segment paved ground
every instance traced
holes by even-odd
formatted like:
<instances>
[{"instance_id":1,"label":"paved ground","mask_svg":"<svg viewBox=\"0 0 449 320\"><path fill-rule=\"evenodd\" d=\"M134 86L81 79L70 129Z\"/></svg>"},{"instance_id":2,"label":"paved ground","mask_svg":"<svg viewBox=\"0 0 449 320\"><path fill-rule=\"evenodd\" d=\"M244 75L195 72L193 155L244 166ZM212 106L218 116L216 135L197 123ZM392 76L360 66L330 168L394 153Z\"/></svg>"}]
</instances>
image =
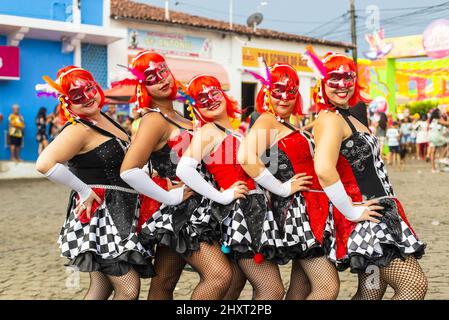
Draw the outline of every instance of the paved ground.
<instances>
[{"instance_id":1,"label":"paved ground","mask_svg":"<svg viewBox=\"0 0 449 320\"><path fill-rule=\"evenodd\" d=\"M64 218L68 191L45 180L18 180L14 181L0 181L0 299L81 299L88 286L88 276L84 274L78 275L72 273L63 266L65 262L64 258L60 258L56 241L59 230ZM449 239L449 173L431 174L427 164L416 163L410 164L402 173L390 168L390 173L395 190L408 212L408 216L415 230L428 245L427 254L421 261L422 266L429 279L429 291L426 299L449 299L449 250L447 246ZM188 299L192 289L198 281L197 274L185 271L176 289L175 299ZM356 290L356 277L348 272L340 273L342 283L339 299L349 299ZM286 285L288 285L290 265L282 266L282 275ZM143 283L140 299L145 299L149 285L149 280ZM251 290L247 284L241 298L251 299ZM391 290L388 290L387 297L391 296Z\"/></svg>"}]
</instances>

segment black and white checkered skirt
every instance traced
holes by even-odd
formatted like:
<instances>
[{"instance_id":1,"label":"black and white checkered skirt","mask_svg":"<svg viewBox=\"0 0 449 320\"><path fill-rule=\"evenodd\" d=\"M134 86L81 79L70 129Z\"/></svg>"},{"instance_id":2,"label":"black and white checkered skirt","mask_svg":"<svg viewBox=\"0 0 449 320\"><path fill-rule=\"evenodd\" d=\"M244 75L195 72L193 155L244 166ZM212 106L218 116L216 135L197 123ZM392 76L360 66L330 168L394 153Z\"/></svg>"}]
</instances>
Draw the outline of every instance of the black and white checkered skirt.
<instances>
[{"instance_id":1,"label":"black and white checkered skirt","mask_svg":"<svg viewBox=\"0 0 449 320\"><path fill-rule=\"evenodd\" d=\"M145 247L154 248L155 245L161 244L169 247L180 254L188 256L193 252L198 250L201 242L212 243L219 240L219 235L217 231L217 223L211 217L209 208L210 204L209 200L197 194L196 194L179 205L173 206L168 206L164 204L142 225L142 229L139 234L139 239Z\"/></svg>"},{"instance_id":2,"label":"black and white checkered skirt","mask_svg":"<svg viewBox=\"0 0 449 320\"><path fill-rule=\"evenodd\" d=\"M265 194L262 190L259 189L250 191L246 199L238 199L226 206L213 202L211 206L212 215L219 225L222 245L230 250L230 258L234 260L242 258L252 258L257 254L263 255L264 259L272 260L277 257L278 246L283 246L277 223L274 218L273 214L268 205L268 201Z\"/></svg>"},{"instance_id":3,"label":"black and white checkered skirt","mask_svg":"<svg viewBox=\"0 0 449 320\"><path fill-rule=\"evenodd\" d=\"M70 195L67 216L62 227L58 241L61 251L61 255L71 260L66 266L72 266L83 272L92 272L99 271L109 275L122 276L132 267L143 277L150 277L155 274L151 259L153 255L152 251L141 245L136 233L136 229L139 212L138 194L133 190L121 187L103 186L91 186L103 201L91 214L90 221L85 220L75 217L75 213L77 194L73 190Z\"/></svg>"},{"instance_id":4,"label":"black and white checkered skirt","mask_svg":"<svg viewBox=\"0 0 449 320\"><path fill-rule=\"evenodd\" d=\"M409 255L413 255L418 259L424 255L426 244L420 241L410 226L408 222L401 204L395 197L384 197L379 199L379 205L384 207L384 210L378 212L383 214L380 223L374 223L369 221L365 221L357 223L350 233L345 243L346 247L346 254L342 257L337 258L337 246L340 241L336 241L335 220L331 219L326 227L326 231L328 235L328 257L337 264L337 267L341 272L349 267L352 273L364 272L369 265L375 265L381 267L388 266L391 261L397 258L406 259Z\"/></svg>"},{"instance_id":5,"label":"black and white checkered skirt","mask_svg":"<svg viewBox=\"0 0 449 320\"><path fill-rule=\"evenodd\" d=\"M280 264L285 264L294 259L323 256L324 250L321 244L316 238L312 229L310 219L307 211L306 200L302 194L299 192L289 197L285 198L278 196L272 194L272 205L278 225L281 227L280 233L283 245L279 247L278 253L276 261Z\"/></svg>"}]
</instances>

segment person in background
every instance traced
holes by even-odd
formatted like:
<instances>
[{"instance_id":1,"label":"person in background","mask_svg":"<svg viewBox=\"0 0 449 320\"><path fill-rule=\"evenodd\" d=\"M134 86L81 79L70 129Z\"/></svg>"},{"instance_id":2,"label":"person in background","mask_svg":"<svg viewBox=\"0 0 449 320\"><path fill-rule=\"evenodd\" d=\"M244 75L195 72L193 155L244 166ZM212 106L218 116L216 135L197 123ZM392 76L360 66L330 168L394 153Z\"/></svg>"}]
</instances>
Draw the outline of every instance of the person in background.
<instances>
[{"instance_id":1,"label":"person in background","mask_svg":"<svg viewBox=\"0 0 449 320\"><path fill-rule=\"evenodd\" d=\"M20 109L18 104L14 104L12 108L12 113L8 116L9 126L9 137L11 156L11 161L21 161L20 156L20 150L22 146L23 134L23 130L25 126L24 117L19 113Z\"/></svg>"},{"instance_id":2,"label":"person in background","mask_svg":"<svg viewBox=\"0 0 449 320\"><path fill-rule=\"evenodd\" d=\"M3 114L0 113L0 125L3 119Z\"/></svg>"},{"instance_id":3,"label":"person in background","mask_svg":"<svg viewBox=\"0 0 449 320\"><path fill-rule=\"evenodd\" d=\"M107 111L105 113L111 118L115 121L119 120L118 119L116 107L115 105L109 105Z\"/></svg>"},{"instance_id":4,"label":"person in background","mask_svg":"<svg viewBox=\"0 0 449 320\"><path fill-rule=\"evenodd\" d=\"M400 166L401 165L401 161L400 156L401 150L400 141L401 135L398 122L394 121L391 127L387 130L386 135L388 146L389 148L388 165L392 164L396 166Z\"/></svg>"},{"instance_id":5,"label":"person in background","mask_svg":"<svg viewBox=\"0 0 449 320\"><path fill-rule=\"evenodd\" d=\"M123 125L124 128L128 135L132 136L132 125L134 121L133 117L127 116Z\"/></svg>"},{"instance_id":6,"label":"person in background","mask_svg":"<svg viewBox=\"0 0 449 320\"><path fill-rule=\"evenodd\" d=\"M41 107L35 119L35 121L37 128L36 139L38 143L38 154L40 155L43 150L47 147L49 139L48 138L46 129L48 121L46 113L46 109L45 107Z\"/></svg>"},{"instance_id":7,"label":"person in background","mask_svg":"<svg viewBox=\"0 0 449 320\"><path fill-rule=\"evenodd\" d=\"M416 146L417 144L416 152L417 158L423 160L427 160L428 139L428 121L427 123L428 118L426 114L420 115L420 119L417 123L416 128Z\"/></svg>"},{"instance_id":8,"label":"person in background","mask_svg":"<svg viewBox=\"0 0 449 320\"><path fill-rule=\"evenodd\" d=\"M376 135L379 141L379 145L381 153L382 156L383 154L383 148L385 141L387 126L388 119L385 113L383 112L379 112L379 119L377 123L376 131Z\"/></svg>"},{"instance_id":9,"label":"person in background","mask_svg":"<svg viewBox=\"0 0 449 320\"><path fill-rule=\"evenodd\" d=\"M411 121L409 117L405 117L402 121L400 126L401 140L401 150L404 154L405 155L403 158L405 163L406 156L407 154L411 154L412 149L411 148L411 143L412 125Z\"/></svg>"},{"instance_id":10,"label":"person in background","mask_svg":"<svg viewBox=\"0 0 449 320\"><path fill-rule=\"evenodd\" d=\"M446 137L444 136L445 132L445 126L449 126L449 122L445 121L441 113L440 109L436 108L431 113L429 121L429 149L431 164L432 167L431 172L434 173L439 172L436 167L436 160L440 155L446 144Z\"/></svg>"},{"instance_id":11,"label":"person in background","mask_svg":"<svg viewBox=\"0 0 449 320\"><path fill-rule=\"evenodd\" d=\"M410 137L411 143L411 154L415 156L412 156L413 159L418 159L417 147L416 143L417 135L417 131L418 121L420 118L419 114L417 113L415 113L411 119L411 133Z\"/></svg>"}]
</instances>

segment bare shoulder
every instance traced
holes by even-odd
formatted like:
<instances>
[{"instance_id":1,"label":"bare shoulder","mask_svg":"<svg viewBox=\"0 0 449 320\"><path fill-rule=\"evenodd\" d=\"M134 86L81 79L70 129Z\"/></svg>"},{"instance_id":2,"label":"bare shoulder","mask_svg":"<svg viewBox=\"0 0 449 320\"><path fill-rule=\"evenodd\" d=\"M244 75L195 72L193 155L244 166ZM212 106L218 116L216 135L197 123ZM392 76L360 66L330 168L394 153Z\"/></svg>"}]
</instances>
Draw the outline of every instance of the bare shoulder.
<instances>
[{"instance_id":1,"label":"bare shoulder","mask_svg":"<svg viewBox=\"0 0 449 320\"><path fill-rule=\"evenodd\" d=\"M337 132L342 132L344 129L344 122L339 114L332 112L320 111L316 120L315 121L313 129L314 134L323 130Z\"/></svg>"},{"instance_id":2,"label":"bare shoulder","mask_svg":"<svg viewBox=\"0 0 449 320\"><path fill-rule=\"evenodd\" d=\"M195 135L212 135L214 136L221 132L214 123L207 123L205 124L195 132Z\"/></svg>"},{"instance_id":3,"label":"bare shoulder","mask_svg":"<svg viewBox=\"0 0 449 320\"><path fill-rule=\"evenodd\" d=\"M146 126L150 124L152 125L150 126L159 126L157 127L165 126L167 122L163 115L158 112L148 112L142 116L140 123L141 126L142 124Z\"/></svg>"},{"instance_id":4,"label":"bare shoulder","mask_svg":"<svg viewBox=\"0 0 449 320\"><path fill-rule=\"evenodd\" d=\"M62 130L57 137L57 139L62 140L78 140L83 141L81 140L86 140L91 133L92 129L80 123L76 123L78 124L73 124L69 125Z\"/></svg>"},{"instance_id":5,"label":"bare shoulder","mask_svg":"<svg viewBox=\"0 0 449 320\"><path fill-rule=\"evenodd\" d=\"M323 125L329 126L329 125L333 126L337 126L341 127L344 121L340 115L334 112L327 112L323 110L322 112L321 110L317 117L314 124L314 127L325 126Z\"/></svg>"},{"instance_id":6,"label":"bare shoulder","mask_svg":"<svg viewBox=\"0 0 449 320\"><path fill-rule=\"evenodd\" d=\"M274 127L278 125L279 124L274 115L271 114L266 112L263 112L258 118L255 122L252 128L259 128Z\"/></svg>"}]
</instances>

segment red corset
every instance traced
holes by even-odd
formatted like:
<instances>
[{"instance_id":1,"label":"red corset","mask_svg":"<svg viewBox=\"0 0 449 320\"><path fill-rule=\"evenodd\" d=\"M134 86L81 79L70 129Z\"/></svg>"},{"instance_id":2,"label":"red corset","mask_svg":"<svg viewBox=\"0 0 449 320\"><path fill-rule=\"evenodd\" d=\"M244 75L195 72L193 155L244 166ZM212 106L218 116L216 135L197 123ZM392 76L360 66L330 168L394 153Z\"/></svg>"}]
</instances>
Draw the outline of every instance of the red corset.
<instances>
[{"instance_id":1,"label":"red corset","mask_svg":"<svg viewBox=\"0 0 449 320\"><path fill-rule=\"evenodd\" d=\"M167 141L167 143L171 150L175 151L179 158L181 158L183 153L188 147L190 144L192 137L192 135L190 131L186 130L181 130L181 132L174 138Z\"/></svg>"},{"instance_id":2,"label":"red corset","mask_svg":"<svg viewBox=\"0 0 449 320\"><path fill-rule=\"evenodd\" d=\"M307 137L303 134L297 131L295 131L283 138L278 141L278 148L287 155L295 173L295 174L302 173L307 173L308 176L313 176L312 180L311 180L313 184L309 186L310 189L317 190L323 190L320 184L317 176L315 172L313 158L313 142Z\"/></svg>"},{"instance_id":3,"label":"red corset","mask_svg":"<svg viewBox=\"0 0 449 320\"><path fill-rule=\"evenodd\" d=\"M237 181L242 181L246 182L248 188L251 190L255 189L255 184L252 178L248 176L241 166L237 161L237 152L240 142L234 135L228 135L219 146L216 150L211 153L208 158L205 159L205 164L209 173L213 175L215 180L220 188L227 189Z\"/></svg>"}]
</instances>

